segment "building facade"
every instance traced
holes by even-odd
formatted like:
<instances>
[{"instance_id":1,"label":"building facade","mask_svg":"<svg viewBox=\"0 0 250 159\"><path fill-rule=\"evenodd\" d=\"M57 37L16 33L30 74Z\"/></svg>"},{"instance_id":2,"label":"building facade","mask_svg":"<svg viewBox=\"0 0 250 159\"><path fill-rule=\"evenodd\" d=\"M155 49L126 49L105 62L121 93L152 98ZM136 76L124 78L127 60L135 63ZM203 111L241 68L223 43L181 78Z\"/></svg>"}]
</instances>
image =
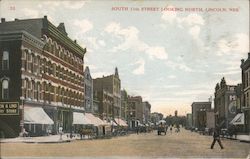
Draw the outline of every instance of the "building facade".
<instances>
[{"instance_id":1,"label":"building facade","mask_svg":"<svg viewBox=\"0 0 250 159\"><path fill-rule=\"evenodd\" d=\"M215 114L213 108L212 110L208 111L210 110L206 111L206 128L215 128Z\"/></svg>"},{"instance_id":2,"label":"building facade","mask_svg":"<svg viewBox=\"0 0 250 159\"><path fill-rule=\"evenodd\" d=\"M128 116L130 128L134 128L138 126L138 124L143 123L143 110L142 97L140 96L129 96L128 99L128 110L129 114L128 115L130 116Z\"/></svg>"},{"instance_id":3,"label":"building facade","mask_svg":"<svg viewBox=\"0 0 250 159\"><path fill-rule=\"evenodd\" d=\"M229 128L229 123L232 121L236 114L236 85L228 85L227 86L226 81L224 77L221 80L220 85L218 82L215 88L214 108L214 109L216 116L216 124L223 128Z\"/></svg>"},{"instance_id":4,"label":"building facade","mask_svg":"<svg viewBox=\"0 0 250 159\"><path fill-rule=\"evenodd\" d=\"M193 102L191 106L192 108L192 127L197 128L202 128L204 127L206 122L205 119L206 119L205 115L207 110L211 110L211 102Z\"/></svg>"},{"instance_id":5,"label":"building facade","mask_svg":"<svg viewBox=\"0 0 250 159\"><path fill-rule=\"evenodd\" d=\"M97 94L97 99L100 101L99 106L99 110L98 108L99 113L99 117L103 119L104 120L109 121L113 119L114 119L114 103L113 105L114 101L113 94L112 94L105 90L101 91L98 91Z\"/></svg>"},{"instance_id":6,"label":"building facade","mask_svg":"<svg viewBox=\"0 0 250 159\"><path fill-rule=\"evenodd\" d=\"M0 115L0 128L7 137L15 137L21 132L23 128L32 133L45 133L46 125L51 125L52 133L57 133L59 127L63 127L64 132L70 131L72 123L72 111L83 111L84 95L84 78L83 67L84 55L86 52L86 48L83 48L74 41L69 38L62 23L57 27L48 21L46 15L44 18L36 19L18 20L6 22L5 19L1 19L0 28L0 58L1 64L0 77L1 93L0 97L2 102L17 102L20 106L18 115ZM34 114L33 111L39 111L39 114L43 114L44 120L38 120Z\"/></svg>"},{"instance_id":7,"label":"building facade","mask_svg":"<svg viewBox=\"0 0 250 159\"><path fill-rule=\"evenodd\" d=\"M151 110L151 106L149 102L148 101L144 101L146 102L143 102L143 123L145 124L149 123L150 119Z\"/></svg>"},{"instance_id":8,"label":"building facade","mask_svg":"<svg viewBox=\"0 0 250 159\"><path fill-rule=\"evenodd\" d=\"M250 132L250 53L248 53L248 57L245 61L243 58L241 62L242 76L242 92L243 100L241 108L242 108L242 112L244 113L244 130L247 134L248 133Z\"/></svg>"},{"instance_id":9,"label":"building facade","mask_svg":"<svg viewBox=\"0 0 250 159\"><path fill-rule=\"evenodd\" d=\"M85 112L89 113L93 113L94 109L93 111L93 82L90 72L88 65L85 69L84 74L85 93L85 97L84 98L85 102L84 109L85 107Z\"/></svg>"},{"instance_id":10,"label":"building facade","mask_svg":"<svg viewBox=\"0 0 250 159\"><path fill-rule=\"evenodd\" d=\"M126 90L122 90L121 93L121 118L127 121L128 119L127 120L128 106L128 95Z\"/></svg>"},{"instance_id":11,"label":"building facade","mask_svg":"<svg viewBox=\"0 0 250 159\"><path fill-rule=\"evenodd\" d=\"M119 78L118 70L116 67L115 72L115 74L104 77L106 76L104 76L101 78L97 78L93 80L93 87L94 91L99 92L96 94L105 94L109 93L113 98L113 102L109 104L112 104L112 108L108 110L111 110L111 114L108 115L102 114L104 109L106 109L102 107L105 105L103 100L99 98L101 96L98 96L98 99L100 102L99 112L101 113L100 116L101 118L105 118L105 117L114 119L114 118L118 117L119 119L121 115L121 82Z\"/></svg>"},{"instance_id":12,"label":"building facade","mask_svg":"<svg viewBox=\"0 0 250 159\"><path fill-rule=\"evenodd\" d=\"M187 118L186 123L186 127L187 129L191 129L192 127L192 115L193 114L189 113L187 114L186 115L186 120Z\"/></svg>"},{"instance_id":13,"label":"building facade","mask_svg":"<svg viewBox=\"0 0 250 159\"><path fill-rule=\"evenodd\" d=\"M98 98L98 93L97 95L98 92L97 91L93 91L93 110L92 115L93 113L96 117L97 116L101 117L99 112L100 102Z\"/></svg>"}]
</instances>

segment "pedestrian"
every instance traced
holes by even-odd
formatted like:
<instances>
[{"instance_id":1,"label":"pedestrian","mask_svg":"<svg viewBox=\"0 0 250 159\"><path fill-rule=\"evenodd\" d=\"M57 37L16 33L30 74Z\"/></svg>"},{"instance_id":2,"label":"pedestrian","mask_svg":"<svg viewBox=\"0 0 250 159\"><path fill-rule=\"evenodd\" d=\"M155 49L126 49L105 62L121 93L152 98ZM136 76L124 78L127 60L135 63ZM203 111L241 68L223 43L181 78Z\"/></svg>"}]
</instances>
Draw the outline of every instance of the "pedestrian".
<instances>
[{"instance_id":1,"label":"pedestrian","mask_svg":"<svg viewBox=\"0 0 250 159\"><path fill-rule=\"evenodd\" d=\"M215 142L217 141L221 148L221 149L225 149L224 148L221 142L220 137L220 129L217 125L214 130L213 137L213 141L211 145L211 149L213 149Z\"/></svg>"},{"instance_id":2,"label":"pedestrian","mask_svg":"<svg viewBox=\"0 0 250 159\"><path fill-rule=\"evenodd\" d=\"M139 127L137 127L136 130L137 134L139 134Z\"/></svg>"},{"instance_id":3,"label":"pedestrian","mask_svg":"<svg viewBox=\"0 0 250 159\"><path fill-rule=\"evenodd\" d=\"M63 130L63 129L60 125L59 130L60 140L62 140Z\"/></svg>"},{"instance_id":4,"label":"pedestrian","mask_svg":"<svg viewBox=\"0 0 250 159\"><path fill-rule=\"evenodd\" d=\"M172 126L170 126L170 132L172 135Z\"/></svg>"},{"instance_id":5,"label":"pedestrian","mask_svg":"<svg viewBox=\"0 0 250 159\"><path fill-rule=\"evenodd\" d=\"M235 139L237 139L238 127L236 126L234 126L234 131Z\"/></svg>"}]
</instances>

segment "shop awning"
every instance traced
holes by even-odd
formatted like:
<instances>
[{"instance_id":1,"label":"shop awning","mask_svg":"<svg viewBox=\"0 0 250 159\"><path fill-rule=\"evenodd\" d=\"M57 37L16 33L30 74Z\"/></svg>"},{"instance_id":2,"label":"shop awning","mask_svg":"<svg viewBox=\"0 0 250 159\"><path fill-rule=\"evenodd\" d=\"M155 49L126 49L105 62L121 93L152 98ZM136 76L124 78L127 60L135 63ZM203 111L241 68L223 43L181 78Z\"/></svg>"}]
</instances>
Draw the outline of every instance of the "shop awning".
<instances>
[{"instance_id":1,"label":"shop awning","mask_svg":"<svg viewBox=\"0 0 250 159\"><path fill-rule=\"evenodd\" d=\"M54 124L53 120L51 119L43 109L44 108L38 107L26 107L28 106L24 107L24 123L27 124L46 124L50 125Z\"/></svg>"},{"instance_id":2,"label":"shop awning","mask_svg":"<svg viewBox=\"0 0 250 159\"><path fill-rule=\"evenodd\" d=\"M119 118L115 118L115 121L118 125L123 126L128 126L126 122L123 120Z\"/></svg>"},{"instance_id":3,"label":"shop awning","mask_svg":"<svg viewBox=\"0 0 250 159\"><path fill-rule=\"evenodd\" d=\"M73 124L76 125L93 125L89 119L88 120L87 116L82 113L77 112L73 112Z\"/></svg>"},{"instance_id":4,"label":"shop awning","mask_svg":"<svg viewBox=\"0 0 250 159\"><path fill-rule=\"evenodd\" d=\"M93 126L107 125L106 123L99 118L94 116L93 114L89 113L85 113L86 117L91 121L91 124L95 125Z\"/></svg>"},{"instance_id":5,"label":"shop awning","mask_svg":"<svg viewBox=\"0 0 250 159\"><path fill-rule=\"evenodd\" d=\"M241 113L237 114L234 118L230 123L230 124L237 125L244 125L244 113Z\"/></svg>"},{"instance_id":6,"label":"shop awning","mask_svg":"<svg viewBox=\"0 0 250 159\"><path fill-rule=\"evenodd\" d=\"M111 125L116 126L118 125L112 120L111 119L111 123L110 121Z\"/></svg>"},{"instance_id":7,"label":"shop awning","mask_svg":"<svg viewBox=\"0 0 250 159\"><path fill-rule=\"evenodd\" d=\"M104 125L111 126L111 123L110 123L105 120L103 120L104 124Z\"/></svg>"}]
</instances>

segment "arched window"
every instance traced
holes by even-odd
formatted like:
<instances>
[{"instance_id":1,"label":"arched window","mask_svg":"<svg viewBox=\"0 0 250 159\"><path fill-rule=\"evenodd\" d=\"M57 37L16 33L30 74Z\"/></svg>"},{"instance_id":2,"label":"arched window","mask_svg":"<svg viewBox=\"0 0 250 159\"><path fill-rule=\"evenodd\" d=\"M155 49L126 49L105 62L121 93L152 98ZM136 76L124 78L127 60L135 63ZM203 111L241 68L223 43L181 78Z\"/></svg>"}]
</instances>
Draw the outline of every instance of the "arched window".
<instances>
[{"instance_id":1,"label":"arched window","mask_svg":"<svg viewBox=\"0 0 250 159\"><path fill-rule=\"evenodd\" d=\"M2 69L4 70L8 70L9 68L9 52L7 51L3 51L2 65Z\"/></svg>"},{"instance_id":2,"label":"arched window","mask_svg":"<svg viewBox=\"0 0 250 159\"><path fill-rule=\"evenodd\" d=\"M38 102L40 99L41 101L41 92L42 94L41 89L41 85L39 81L37 84L37 96L36 94Z\"/></svg>"},{"instance_id":3,"label":"arched window","mask_svg":"<svg viewBox=\"0 0 250 159\"><path fill-rule=\"evenodd\" d=\"M64 103L64 98L65 92L63 87L61 90L61 101L63 105Z\"/></svg>"},{"instance_id":4,"label":"arched window","mask_svg":"<svg viewBox=\"0 0 250 159\"><path fill-rule=\"evenodd\" d=\"M6 79L5 78L2 82L2 99L9 99L9 81Z\"/></svg>"},{"instance_id":5,"label":"arched window","mask_svg":"<svg viewBox=\"0 0 250 159\"><path fill-rule=\"evenodd\" d=\"M49 38L48 43L48 52L52 53L50 52L52 52L52 46L53 48L52 44L53 46L52 42L53 44L52 39Z\"/></svg>"},{"instance_id":6,"label":"arched window","mask_svg":"<svg viewBox=\"0 0 250 159\"><path fill-rule=\"evenodd\" d=\"M31 99L37 99L36 92L37 94L37 89L35 81L32 80L31 85Z\"/></svg>"},{"instance_id":7,"label":"arched window","mask_svg":"<svg viewBox=\"0 0 250 159\"><path fill-rule=\"evenodd\" d=\"M34 60L35 57L33 53L30 55L31 59L29 65L30 65L30 69L31 73L35 73L34 72L35 58Z\"/></svg>"}]
</instances>

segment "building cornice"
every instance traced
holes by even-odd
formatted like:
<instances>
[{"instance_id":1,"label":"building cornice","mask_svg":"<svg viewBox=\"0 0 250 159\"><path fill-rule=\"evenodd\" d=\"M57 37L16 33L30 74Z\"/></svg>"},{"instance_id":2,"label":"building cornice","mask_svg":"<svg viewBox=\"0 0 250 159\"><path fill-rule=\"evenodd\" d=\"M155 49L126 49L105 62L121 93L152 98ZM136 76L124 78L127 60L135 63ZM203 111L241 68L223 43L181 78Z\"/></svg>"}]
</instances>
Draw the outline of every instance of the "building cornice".
<instances>
[{"instance_id":1,"label":"building cornice","mask_svg":"<svg viewBox=\"0 0 250 159\"><path fill-rule=\"evenodd\" d=\"M36 48L43 49L43 48L45 44L46 43L41 40L37 38L31 34L25 31L9 31L7 32L0 32L0 41L11 41L22 40L36 47Z\"/></svg>"},{"instance_id":2,"label":"building cornice","mask_svg":"<svg viewBox=\"0 0 250 159\"><path fill-rule=\"evenodd\" d=\"M85 56L84 55L86 52L86 48L83 48L75 42L73 41L59 30L51 23L47 20L47 18L42 19L44 20L44 28L43 28L45 32L45 35L47 32L48 36L49 36L57 40L67 46L67 47L81 56Z\"/></svg>"}]
</instances>

